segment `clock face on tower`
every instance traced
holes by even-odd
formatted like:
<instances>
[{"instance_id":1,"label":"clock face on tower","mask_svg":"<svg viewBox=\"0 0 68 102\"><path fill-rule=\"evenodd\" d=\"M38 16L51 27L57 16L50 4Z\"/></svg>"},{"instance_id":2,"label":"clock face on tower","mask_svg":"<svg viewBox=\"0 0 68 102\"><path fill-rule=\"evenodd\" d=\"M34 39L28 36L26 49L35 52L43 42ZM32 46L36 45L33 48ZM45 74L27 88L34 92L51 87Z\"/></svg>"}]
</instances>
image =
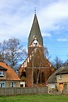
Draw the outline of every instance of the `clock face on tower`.
<instances>
[{"instance_id":1,"label":"clock face on tower","mask_svg":"<svg viewBox=\"0 0 68 102\"><path fill-rule=\"evenodd\" d=\"M38 42L35 38L34 42L33 42L36 47L38 43Z\"/></svg>"}]
</instances>

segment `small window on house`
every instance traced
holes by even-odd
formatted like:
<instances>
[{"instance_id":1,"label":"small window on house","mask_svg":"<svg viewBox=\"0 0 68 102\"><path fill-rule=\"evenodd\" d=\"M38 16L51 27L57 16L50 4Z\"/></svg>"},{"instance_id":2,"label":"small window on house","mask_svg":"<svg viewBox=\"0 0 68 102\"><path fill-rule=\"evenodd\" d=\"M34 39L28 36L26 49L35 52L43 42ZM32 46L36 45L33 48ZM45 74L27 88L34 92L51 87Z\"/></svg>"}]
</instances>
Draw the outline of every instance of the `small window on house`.
<instances>
[{"instance_id":1,"label":"small window on house","mask_svg":"<svg viewBox=\"0 0 68 102\"><path fill-rule=\"evenodd\" d=\"M4 82L0 82L0 87L6 87L6 83Z\"/></svg>"},{"instance_id":2,"label":"small window on house","mask_svg":"<svg viewBox=\"0 0 68 102\"><path fill-rule=\"evenodd\" d=\"M62 79L62 74L60 74L59 77L59 79Z\"/></svg>"},{"instance_id":3,"label":"small window on house","mask_svg":"<svg viewBox=\"0 0 68 102\"><path fill-rule=\"evenodd\" d=\"M10 85L10 87L15 87L15 82L11 82Z\"/></svg>"},{"instance_id":4,"label":"small window on house","mask_svg":"<svg viewBox=\"0 0 68 102\"><path fill-rule=\"evenodd\" d=\"M0 71L0 77L3 77L4 76L4 72L2 71Z\"/></svg>"}]
</instances>

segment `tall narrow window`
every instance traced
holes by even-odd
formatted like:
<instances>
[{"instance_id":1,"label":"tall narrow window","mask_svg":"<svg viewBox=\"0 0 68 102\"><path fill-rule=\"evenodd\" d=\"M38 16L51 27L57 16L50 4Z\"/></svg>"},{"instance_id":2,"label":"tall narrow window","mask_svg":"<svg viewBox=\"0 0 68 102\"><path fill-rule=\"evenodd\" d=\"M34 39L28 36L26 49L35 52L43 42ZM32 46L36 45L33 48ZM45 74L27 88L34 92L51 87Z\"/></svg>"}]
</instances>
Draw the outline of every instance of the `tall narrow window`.
<instances>
[{"instance_id":1,"label":"tall narrow window","mask_svg":"<svg viewBox=\"0 0 68 102\"><path fill-rule=\"evenodd\" d=\"M42 83L45 83L45 74L46 73L42 72L41 79L42 79Z\"/></svg>"},{"instance_id":2,"label":"tall narrow window","mask_svg":"<svg viewBox=\"0 0 68 102\"><path fill-rule=\"evenodd\" d=\"M40 75L39 73L38 79L38 83L40 83Z\"/></svg>"},{"instance_id":3,"label":"tall narrow window","mask_svg":"<svg viewBox=\"0 0 68 102\"><path fill-rule=\"evenodd\" d=\"M6 83L4 82L0 82L0 87L6 87Z\"/></svg>"},{"instance_id":4,"label":"tall narrow window","mask_svg":"<svg viewBox=\"0 0 68 102\"><path fill-rule=\"evenodd\" d=\"M11 82L10 85L10 87L15 87L15 82Z\"/></svg>"},{"instance_id":5,"label":"tall narrow window","mask_svg":"<svg viewBox=\"0 0 68 102\"><path fill-rule=\"evenodd\" d=\"M62 79L62 74L60 74L59 77L59 79Z\"/></svg>"},{"instance_id":6,"label":"tall narrow window","mask_svg":"<svg viewBox=\"0 0 68 102\"><path fill-rule=\"evenodd\" d=\"M37 84L40 83L40 73L38 69L37 72Z\"/></svg>"},{"instance_id":7,"label":"tall narrow window","mask_svg":"<svg viewBox=\"0 0 68 102\"><path fill-rule=\"evenodd\" d=\"M33 77L34 82L32 83L36 83L37 81L37 77L36 72L34 72Z\"/></svg>"}]
</instances>

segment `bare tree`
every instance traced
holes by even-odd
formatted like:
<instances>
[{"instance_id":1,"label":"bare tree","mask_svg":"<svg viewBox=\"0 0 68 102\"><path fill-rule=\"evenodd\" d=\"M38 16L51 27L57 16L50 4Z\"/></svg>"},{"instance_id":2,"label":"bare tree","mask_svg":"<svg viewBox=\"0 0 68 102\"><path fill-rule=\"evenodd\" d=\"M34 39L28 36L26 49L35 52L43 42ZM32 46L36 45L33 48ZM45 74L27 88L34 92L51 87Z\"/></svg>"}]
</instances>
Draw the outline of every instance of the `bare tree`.
<instances>
[{"instance_id":1,"label":"bare tree","mask_svg":"<svg viewBox=\"0 0 68 102\"><path fill-rule=\"evenodd\" d=\"M5 61L5 55L7 47L7 44L5 40L1 43L0 44L0 61Z\"/></svg>"},{"instance_id":2,"label":"bare tree","mask_svg":"<svg viewBox=\"0 0 68 102\"><path fill-rule=\"evenodd\" d=\"M67 58L63 65L67 65L68 67L68 56L67 54Z\"/></svg>"},{"instance_id":3,"label":"bare tree","mask_svg":"<svg viewBox=\"0 0 68 102\"><path fill-rule=\"evenodd\" d=\"M23 46L20 44L20 40L16 38L11 38L7 40L2 41L4 42L0 44L1 48L0 46L0 50L1 60L5 62L13 68L15 69L20 62L21 61L25 58L23 57L26 57L26 52L24 48L23 50Z\"/></svg>"},{"instance_id":4,"label":"bare tree","mask_svg":"<svg viewBox=\"0 0 68 102\"><path fill-rule=\"evenodd\" d=\"M57 56L54 60L53 64L56 69L60 68L61 67L63 63L62 60L60 60Z\"/></svg>"},{"instance_id":5,"label":"bare tree","mask_svg":"<svg viewBox=\"0 0 68 102\"><path fill-rule=\"evenodd\" d=\"M51 55L50 57L49 52L47 48L45 46L43 49L45 57L48 59L50 59Z\"/></svg>"}]
</instances>

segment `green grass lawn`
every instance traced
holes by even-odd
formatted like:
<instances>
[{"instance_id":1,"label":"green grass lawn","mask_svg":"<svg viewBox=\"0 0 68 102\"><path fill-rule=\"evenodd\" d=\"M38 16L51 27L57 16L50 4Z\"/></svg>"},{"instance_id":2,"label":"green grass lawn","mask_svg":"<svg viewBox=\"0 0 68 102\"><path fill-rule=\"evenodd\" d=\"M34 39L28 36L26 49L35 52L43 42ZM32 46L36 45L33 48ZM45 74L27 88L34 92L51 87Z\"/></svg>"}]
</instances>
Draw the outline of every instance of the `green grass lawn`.
<instances>
[{"instance_id":1,"label":"green grass lawn","mask_svg":"<svg viewBox=\"0 0 68 102\"><path fill-rule=\"evenodd\" d=\"M14 96L0 96L0 102L68 102L68 95L48 95L44 94L46 95L28 95Z\"/></svg>"}]
</instances>

